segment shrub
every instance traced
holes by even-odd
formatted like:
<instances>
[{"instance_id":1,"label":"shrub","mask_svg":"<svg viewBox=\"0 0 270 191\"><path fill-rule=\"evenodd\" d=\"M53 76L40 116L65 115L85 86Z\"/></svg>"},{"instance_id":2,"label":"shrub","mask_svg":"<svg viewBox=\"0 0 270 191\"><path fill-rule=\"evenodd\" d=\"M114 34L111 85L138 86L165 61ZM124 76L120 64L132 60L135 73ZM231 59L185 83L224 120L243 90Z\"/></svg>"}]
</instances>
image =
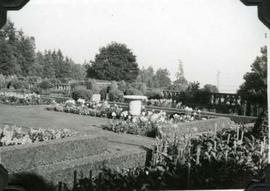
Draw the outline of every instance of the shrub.
<instances>
[{"instance_id":1,"label":"shrub","mask_svg":"<svg viewBox=\"0 0 270 191\"><path fill-rule=\"evenodd\" d=\"M60 80L56 78L52 78L51 80L50 78L50 83L53 87L54 86L61 83L61 81Z\"/></svg>"},{"instance_id":2,"label":"shrub","mask_svg":"<svg viewBox=\"0 0 270 191\"><path fill-rule=\"evenodd\" d=\"M125 92L127 89L127 85L125 81L123 80L119 82L118 85L118 89L123 92Z\"/></svg>"},{"instance_id":3,"label":"shrub","mask_svg":"<svg viewBox=\"0 0 270 191\"><path fill-rule=\"evenodd\" d=\"M113 81L112 82L109 87L109 90L114 90L118 89L118 85L117 82Z\"/></svg>"},{"instance_id":4,"label":"shrub","mask_svg":"<svg viewBox=\"0 0 270 191\"><path fill-rule=\"evenodd\" d=\"M85 82L86 88L93 91L93 93L98 93L99 92L99 88L95 80L94 79L90 79Z\"/></svg>"},{"instance_id":5,"label":"shrub","mask_svg":"<svg viewBox=\"0 0 270 191\"><path fill-rule=\"evenodd\" d=\"M99 93L100 93L101 97L101 100L106 100L106 97L108 88L107 87L102 89L101 89Z\"/></svg>"},{"instance_id":6,"label":"shrub","mask_svg":"<svg viewBox=\"0 0 270 191\"><path fill-rule=\"evenodd\" d=\"M42 81L41 77L37 76L28 76L27 79L28 83L32 84L36 84L41 82Z\"/></svg>"},{"instance_id":7,"label":"shrub","mask_svg":"<svg viewBox=\"0 0 270 191\"><path fill-rule=\"evenodd\" d=\"M128 95L143 95L143 93L139 90L135 88L131 87L130 87L126 90L125 94Z\"/></svg>"},{"instance_id":8,"label":"shrub","mask_svg":"<svg viewBox=\"0 0 270 191\"><path fill-rule=\"evenodd\" d=\"M81 88L79 88L75 89L72 93L72 97L74 100L78 100L79 98L87 100L90 100L92 96L93 92L90 90L85 89Z\"/></svg>"},{"instance_id":9,"label":"shrub","mask_svg":"<svg viewBox=\"0 0 270 191\"><path fill-rule=\"evenodd\" d=\"M123 96L125 94L121 91L117 89L111 89L109 92L109 100L112 101L122 101L123 100Z\"/></svg>"},{"instance_id":10,"label":"shrub","mask_svg":"<svg viewBox=\"0 0 270 191\"><path fill-rule=\"evenodd\" d=\"M134 88L139 90L142 94L143 96L147 91L147 87L145 83L139 82L141 83L132 83L131 86L134 87Z\"/></svg>"},{"instance_id":11,"label":"shrub","mask_svg":"<svg viewBox=\"0 0 270 191\"><path fill-rule=\"evenodd\" d=\"M163 97L163 93L161 89L151 89L153 90L149 90L146 92L146 96L149 98L147 99L162 99Z\"/></svg>"},{"instance_id":12,"label":"shrub","mask_svg":"<svg viewBox=\"0 0 270 191\"><path fill-rule=\"evenodd\" d=\"M15 79L10 82L11 84L9 85L15 89L27 89L28 87L28 83L24 81L20 81L20 80Z\"/></svg>"},{"instance_id":13,"label":"shrub","mask_svg":"<svg viewBox=\"0 0 270 191\"><path fill-rule=\"evenodd\" d=\"M30 89L31 91L32 92L37 94L41 94L41 91L39 87L35 86Z\"/></svg>"},{"instance_id":14,"label":"shrub","mask_svg":"<svg viewBox=\"0 0 270 191\"><path fill-rule=\"evenodd\" d=\"M39 82L38 87L44 90L47 90L52 87L52 85L50 81L46 79L44 80L40 83Z\"/></svg>"},{"instance_id":15,"label":"shrub","mask_svg":"<svg viewBox=\"0 0 270 191\"><path fill-rule=\"evenodd\" d=\"M6 80L4 75L0 74L0 89L3 88L7 87L6 86L6 81L5 83Z\"/></svg>"}]
</instances>

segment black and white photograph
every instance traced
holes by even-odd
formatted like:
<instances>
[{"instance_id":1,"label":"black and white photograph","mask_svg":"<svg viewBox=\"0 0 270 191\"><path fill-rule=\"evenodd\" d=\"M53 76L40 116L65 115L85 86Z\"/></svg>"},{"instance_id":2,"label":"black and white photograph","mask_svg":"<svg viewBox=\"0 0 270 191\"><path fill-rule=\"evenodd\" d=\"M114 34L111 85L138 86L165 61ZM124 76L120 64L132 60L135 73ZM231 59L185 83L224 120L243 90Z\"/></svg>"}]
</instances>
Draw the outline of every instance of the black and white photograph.
<instances>
[{"instance_id":1,"label":"black and white photograph","mask_svg":"<svg viewBox=\"0 0 270 191\"><path fill-rule=\"evenodd\" d=\"M263 191L270 190L270 161L268 111L268 71L270 39L270 0L0 0L0 191L135 191L158 190L208 190Z\"/></svg>"}]
</instances>

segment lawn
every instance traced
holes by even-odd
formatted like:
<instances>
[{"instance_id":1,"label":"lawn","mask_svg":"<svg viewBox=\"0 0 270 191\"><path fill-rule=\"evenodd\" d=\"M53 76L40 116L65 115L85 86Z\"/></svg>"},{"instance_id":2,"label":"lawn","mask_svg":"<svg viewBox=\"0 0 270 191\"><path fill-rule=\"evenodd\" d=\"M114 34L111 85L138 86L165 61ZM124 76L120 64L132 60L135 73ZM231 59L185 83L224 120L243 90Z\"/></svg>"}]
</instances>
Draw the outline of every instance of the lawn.
<instances>
[{"instance_id":1,"label":"lawn","mask_svg":"<svg viewBox=\"0 0 270 191\"><path fill-rule=\"evenodd\" d=\"M0 104L0 128L5 124L13 124L24 127L40 128L61 129L67 128L72 130L77 131L83 134L96 134L106 136L110 141L115 142L143 146L150 146L154 143L153 139L145 137L131 135L125 134L118 134L111 132L103 130L102 127L108 123L110 119L87 116L58 112L47 111L46 108L48 106L19 106Z\"/></svg>"},{"instance_id":2,"label":"lawn","mask_svg":"<svg viewBox=\"0 0 270 191\"><path fill-rule=\"evenodd\" d=\"M15 106L0 104L0 123L3 124L7 123L14 124L21 126L39 128L52 128L57 129L66 128L73 129L77 131L93 130L96 127L100 127L105 124L109 122L108 119L84 116L55 112L47 111L44 106Z\"/></svg>"}]
</instances>

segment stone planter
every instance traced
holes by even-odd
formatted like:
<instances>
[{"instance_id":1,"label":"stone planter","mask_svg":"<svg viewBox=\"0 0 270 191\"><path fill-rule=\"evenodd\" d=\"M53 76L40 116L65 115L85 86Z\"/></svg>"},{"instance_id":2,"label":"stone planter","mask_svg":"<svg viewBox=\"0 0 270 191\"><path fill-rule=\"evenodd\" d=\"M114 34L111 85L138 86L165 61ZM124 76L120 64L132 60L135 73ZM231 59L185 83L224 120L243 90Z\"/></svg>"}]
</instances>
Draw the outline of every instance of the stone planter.
<instances>
[{"instance_id":1,"label":"stone planter","mask_svg":"<svg viewBox=\"0 0 270 191\"><path fill-rule=\"evenodd\" d=\"M124 99L128 100L129 102L129 111L131 115L139 115L141 114L142 104L142 100L146 100L147 98L146 96L134 95L127 95L123 97L125 98Z\"/></svg>"},{"instance_id":2,"label":"stone planter","mask_svg":"<svg viewBox=\"0 0 270 191\"><path fill-rule=\"evenodd\" d=\"M101 95L99 94L93 94L91 98L91 101L99 103L101 100Z\"/></svg>"}]
</instances>

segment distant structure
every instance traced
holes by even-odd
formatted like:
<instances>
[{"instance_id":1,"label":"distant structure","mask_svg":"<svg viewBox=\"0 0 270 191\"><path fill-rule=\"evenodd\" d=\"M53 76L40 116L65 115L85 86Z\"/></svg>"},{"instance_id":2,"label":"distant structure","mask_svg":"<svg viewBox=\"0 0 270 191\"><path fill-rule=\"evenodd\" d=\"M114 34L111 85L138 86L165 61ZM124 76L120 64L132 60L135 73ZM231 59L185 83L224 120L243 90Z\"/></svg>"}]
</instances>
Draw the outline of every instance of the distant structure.
<instances>
[{"instance_id":1,"label":"distant structure","mask_svg":"<svg viewBox=\"0 0 270 191\"><path fill-rule=\"evenodd\" d=\"M218 69L217 74L217 88L219 91L219 87L220 77L220 71Z\"/></svg>"}]
</instances>

